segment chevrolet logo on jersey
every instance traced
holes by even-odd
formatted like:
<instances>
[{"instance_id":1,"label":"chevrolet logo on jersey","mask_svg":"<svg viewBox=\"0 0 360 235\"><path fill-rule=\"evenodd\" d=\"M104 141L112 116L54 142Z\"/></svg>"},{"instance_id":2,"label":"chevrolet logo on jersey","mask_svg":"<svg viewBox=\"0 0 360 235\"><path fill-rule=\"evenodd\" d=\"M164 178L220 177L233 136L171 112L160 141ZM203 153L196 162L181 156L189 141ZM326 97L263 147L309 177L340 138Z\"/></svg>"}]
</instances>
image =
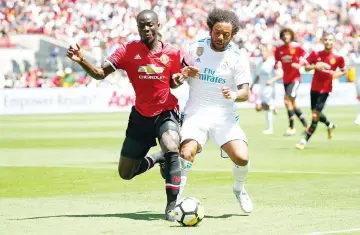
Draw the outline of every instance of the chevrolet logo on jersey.
<instances>
[{"instance_id":1,"label":"chevrolet logo on jersey","mask_svg":"<svg viewBox=\"0 0 360 235\"><path fill-rule=\"evenodd\" d=\"M163 67L159 67L153 64L149 64L145 66L139 66L138 71L139 72L143 72L147 74L158 74L163 72L164 70L164 68Z\"/></svg>"},{"instance_id":2,"label":"chevrolet logo on jersey","mask_svg":"<svg viewBox=\"0 0 360 235\"><path fill-rule=\"evenodd\" d=\"M336 59L335 58L331 58L330 60L330 64L333 65L336 63Z\"/></svg>"}]
</instances>

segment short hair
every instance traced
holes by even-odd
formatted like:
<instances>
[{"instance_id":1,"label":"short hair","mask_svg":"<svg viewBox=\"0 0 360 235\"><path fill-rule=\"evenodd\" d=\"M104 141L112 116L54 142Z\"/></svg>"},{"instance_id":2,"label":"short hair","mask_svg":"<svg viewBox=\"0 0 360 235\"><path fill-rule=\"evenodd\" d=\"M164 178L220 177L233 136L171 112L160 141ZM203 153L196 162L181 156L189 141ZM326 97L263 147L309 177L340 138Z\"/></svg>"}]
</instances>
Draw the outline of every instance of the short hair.
<instances>
[{"instance_id":1,"label":"short hair","mask_svg":"<svg viewBox=\"0 0 360 235\"><path fill-rule=\"evenodd\" d=\"M285 33L290 33L291 37L291 41L294 41L295 39L295 35L294 31L290 28L283 28L282 30L281 28L280 35L280 39L283 40L283 37Z\"/></svg>"},{"instance_id":2,"label":"short hair","mask_svg":"<svg viewBox=\"0 0 360 235\"><path fill-rule=\"evenodd\" d=\"M329 32L325 31L324 33L323 31L322 38L323 39L328 36L332 36L335 40L335 34L333 32Z\"/></svg>"},{"instance_id":3,"label":"short hair","mask_svg":"<svg viewBox=\"0 0 360 235\"><path fill-rule=\"evenodd\" d=\"M211 31L216 23L221 22L226 22L231 24L232 26L232 35L236 35L238 32L240 28L240 22L238 17L235 12L234 12L227 10L222 9L218 9L214 8L209 14L207 18L207 25Z\"/></svg>"},{"instance_id":4,"label":"short hair","mask_svg":"<svg viewBox=\"0 0 360 235\"><path fill-rule=\"evenodd\" d=\"M158 22L158 17L157 13L152 10L144 10L142 11L137 15L136 20L137 21L139 20L140 16L145 15L143 14L148 14L152 15L156 22Z\"/></svg>"}]
</instances>

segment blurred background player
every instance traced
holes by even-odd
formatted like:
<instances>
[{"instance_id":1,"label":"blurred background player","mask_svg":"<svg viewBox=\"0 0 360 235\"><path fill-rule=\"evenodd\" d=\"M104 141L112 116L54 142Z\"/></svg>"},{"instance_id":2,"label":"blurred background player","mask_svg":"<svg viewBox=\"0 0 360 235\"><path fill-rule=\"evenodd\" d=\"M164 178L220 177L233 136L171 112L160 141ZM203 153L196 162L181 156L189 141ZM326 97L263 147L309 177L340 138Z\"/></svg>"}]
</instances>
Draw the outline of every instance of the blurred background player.
<instances>
[{"instance_id":1,"label":"blurred background player","mask_svg":"<svg viewBox=\"0 0 360 235\"><path fill-rule=\"evenodd\" d=\"M164 160L166 168L165 176L166 184L167 203L165 213L167 220L174 221L171 212L175 206L180 184L179 138L179 127L178 104L177 98L170 91L172 76L180 76L180 51L158 39L158 30L159 26L157 14L151 10L145 10L138 13L137 20L138 30L141 40L122 44L103 64L99 69L85 60L79 46L70 46L67 53L68 57L79 64L92 77L96 79L103 79L118 69L122 69L126 71L135 91L136 98L135 105L131 111L125 139L123 143L118 169L119 174L122 179L129 180L153 167L155 163ZM156 145L157 137L164 155L158 155L146 156L150 148Z\"/></svg>"},{"instance_id":2,"label":"blurred background player","mask_svg":"<svg viewBox=\"0 0 360 235\"><path fill-rule=\"evenodd\" d=\"M350 54L350 63L349 65L354 67L355 71L355 84L357 95L358 103L359 101L358 113L357 117L354 122L356 125L360 125L360 39L357 43L357 50Z\"/></svg>"},{"instance_id":3,"label":"blurred background player","mask_svg":"<svg viewBox=\"0 0 360 235\"><path fill-rule=\"evenodd\" d=\"M251 79L249 60L247 53L245 49L240 49L230 41L240 28L240 23L238 18L235 13L227 10L215 9L209 13L207 20L207 24L210 31L210 36L189 44L188 48L185 51L183 62L184 65L192 65L199 68L200 74L199 79L189 78L188 82L190 89L189 94L189 98L185 106L183 124L181 130L181 187L179 195L181 195L187 180L188 171L192 165L196 154L201 152L209 136L230 158L234 164L233 168L234 182L233 191L240 204L241 209L246 213L252 212L253 205L249 196L244 187L248 174L249 167L248 142L245 134L237 122L239 118L233 103L247 101L249 93L249 86Z\"/></svg>"},{"instance_id":4,"label":"blurred background player","mask_svg":"<svg viewBox=\"0 0 360 235\"><path fill-rule=\"evenodd\" d=\"M274 81L282 78L282 74L275 75L274 64L275 60L271 53L271 49L267 46L263 46L260 48L261 52L261 60L256 66L256 77L253 83L250 88L252 91L253 85L259 83L260 86L258 94L258 98L256 106L256 110L259 111L264 110L267 123L267 129L262 132L265 134L273 134L273 121L272 112L275 111L274 103L275 95L275 85Z\"/></svg>"},{"instance_id":5,"label":"blurred background player","mask_svg":"<svg viewBox=\"0 0 360 235\"><path fill-rule=\"evenodd\" d=\"M307 123L305 117L300 109L297 107L296 102L297 91L300 85L301 77L299 69L301 68L301 59L305 56L305 52L298 43L294 42L295 34L293 30L289 28L285 28L280 31L280 38L284 44L276 48L275 55L275 68L277 68L277 64L281 61L283 72L283 81L285 92L285 97L284 99L286 108L288 113L289 123L289 127L284 134L284 136L291 136L297 133L294 127L294 123L295 115L299 118L302 124L306 129ZM273 79L272 82L276 82Z\"/></svg>"},{"instance_id":6,"label":"blurred background player","mask_svg":"<svg viewBox=\"0 0 360 235\"><path fill-rule=\"evenodd\" d=\"M334 35L325 33L322 39L324 46L324 50L317 52L313 51L306 59L307 63L304 68L308 71L315 69L311 86L311 90L310 97L311 101L312 119L311 125L307 128L306 133L305 139L301 140L299 144L296 144L296 148L303 149L315 131L319 120L327 126L328 130L328 139L332 138L335 125L329 121L322 111L324 107L329 94L332 90L332 84L333 80L345 74L346 74L344 58L342 56L336 55L333 51ZM337 68L340 68L341 72L336 72Z\"/></svg>"}]
</instances>

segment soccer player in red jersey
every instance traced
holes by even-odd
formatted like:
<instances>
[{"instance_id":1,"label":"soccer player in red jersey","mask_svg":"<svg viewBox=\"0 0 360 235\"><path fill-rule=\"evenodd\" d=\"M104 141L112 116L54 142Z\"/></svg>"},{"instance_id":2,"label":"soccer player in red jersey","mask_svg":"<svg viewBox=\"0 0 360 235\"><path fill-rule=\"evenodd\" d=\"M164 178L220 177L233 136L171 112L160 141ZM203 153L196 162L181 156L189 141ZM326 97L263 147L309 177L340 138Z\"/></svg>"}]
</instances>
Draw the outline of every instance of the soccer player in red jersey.
<instances>
[{"instance_id":1,"label":"soccer player in red jersey","mask_svg":"<svg viewBox=\"0 0 360 235\"><path fill-rule=\"evenodd\" d=\"M301 80L301 76L299 70L301 66L301 58L305 56L305 52L298 44L294 42L295 35L293 30L289 28L285 28L280 31L280 38L284 43L283 45L276 48L275 53L275 68L277 68L277 64L281 62L283 71L284 73L283 78L283 82L285 90L285 98L284 98L286 109L287 107L289 122L289 127L284 134L284 136L291 136L297 133L294 127L294 121L295 115L299 118L305 128L307 127L307 123L305 118L301 110L297 107L296 102L297 88L298 90Z\"/></svg>"},{"instance_id":2,"label":"soccer player in red jersey","mask_svg":"<svg viewBox=\"0 0 360 235\"><path fill-rule=\"evenodd\" d=\"M104 63L99 69L85 60L78 45L69 47L67 55L70 59L76 62L91 76L96 79L103 79L116 70L121 69L126 71L135 91L136 98L135 105L131 110L125 139L122 146L118 169L119 174L122 179L129 180L153 167L155 163L165 161L165 174L167 201L165 212L166 220L175 221L171 212L175 206L180 184L179 138L179 129L178 100L170 91L170 87L175 88L174 79L184 76L180 73L180 51L158 39L158 16L154 11L144 10L138 14L137 19L138 30L141 40L122 44ZM147 156L148 150L156 144L157 137L164 155L160 154ZM182 70L187 77L195 74L186 73L186 69Z\"/></svg>"},{"instance_id":3,"label":"soccer player in red jersey","mask_svg":"<svg viewBox=\"0 0 360 235\"><path fill-rule=\"evenodd\" d=\"M307 63L304 68L308 71L315 69L312 82L310 95L311 101L312 117L312 121L311 125L307 129L306 133L306 137L300 143L296 145L296 148L303 149L315 131L319 120L327 126L328 130L328 139L332 138L335 125L327 120L327 118L322 112L329 94L332 90L332 80L346 74L344 58L341 56L335 54L332 50L333 49L334 37L332 34L324 34L323 38L324 50L317 52L312 52L306 59ZM336 72L337 68L340 68L340 72Z\"/></svg>"}]
</instances>

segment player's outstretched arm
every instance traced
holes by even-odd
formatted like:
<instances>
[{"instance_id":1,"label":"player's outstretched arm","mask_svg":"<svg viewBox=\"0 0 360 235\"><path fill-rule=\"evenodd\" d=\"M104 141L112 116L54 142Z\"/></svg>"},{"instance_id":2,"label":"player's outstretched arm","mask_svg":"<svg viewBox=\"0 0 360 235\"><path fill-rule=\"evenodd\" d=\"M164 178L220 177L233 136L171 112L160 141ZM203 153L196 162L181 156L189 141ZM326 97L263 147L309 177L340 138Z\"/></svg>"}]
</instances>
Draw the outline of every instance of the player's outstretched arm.
<instances>
[{"instance_id":1,"label":"player's outstretched arm","mask_svg":"<svg viewBox=\"0 0 360 235\"><path fill-rule=\"evenodd\" d=\"M102 68L98 68L87 61L85 59L78 44L75 45L77 46L70 46L67 51L67 57L76 62L92 77L95 79L99 80L103 79L116 70L114 70L114 69L109 62L105 62L101 67Z\"/></svg>"},{"instance_id":2,"label":"player's outstretched arm","mask_svg":"<svg viewBox=\"0 0 360 235\"><path fill-rule=\"evenodd\" d=\"M283 75L282 74L278 74L280 75L277 75L273 77L266 82L267 85L271 85L279 80L283 79Z\"/></svg>"},{"instance_id":3,"label":"player's outstretched arm","mask_svg":"<svg viewBox=\"0 0 360 235\"><path fill-rule=\"evenodd\" d=\"M344 75L348 72L348 70L344 68L341 68L340 71L335 71L329 70L327 71L325 70L323 71L328 72L332 74L333 78L334 79L338 78Z\"/></svg>"},{"instance_id":4,"label":"player's outstretched arm","mask_svg":"<svg viewBox=\"0 0 360 235\"><path fill-rule=\"evenodd\" d=\"M180 86L184 83L186 78L198 78L199 76L199 69L193 66L187 66L182 68L180 73L173 74L172 77L171 88L174 89L175 89Z\"/></svg>"}]
</instances>

